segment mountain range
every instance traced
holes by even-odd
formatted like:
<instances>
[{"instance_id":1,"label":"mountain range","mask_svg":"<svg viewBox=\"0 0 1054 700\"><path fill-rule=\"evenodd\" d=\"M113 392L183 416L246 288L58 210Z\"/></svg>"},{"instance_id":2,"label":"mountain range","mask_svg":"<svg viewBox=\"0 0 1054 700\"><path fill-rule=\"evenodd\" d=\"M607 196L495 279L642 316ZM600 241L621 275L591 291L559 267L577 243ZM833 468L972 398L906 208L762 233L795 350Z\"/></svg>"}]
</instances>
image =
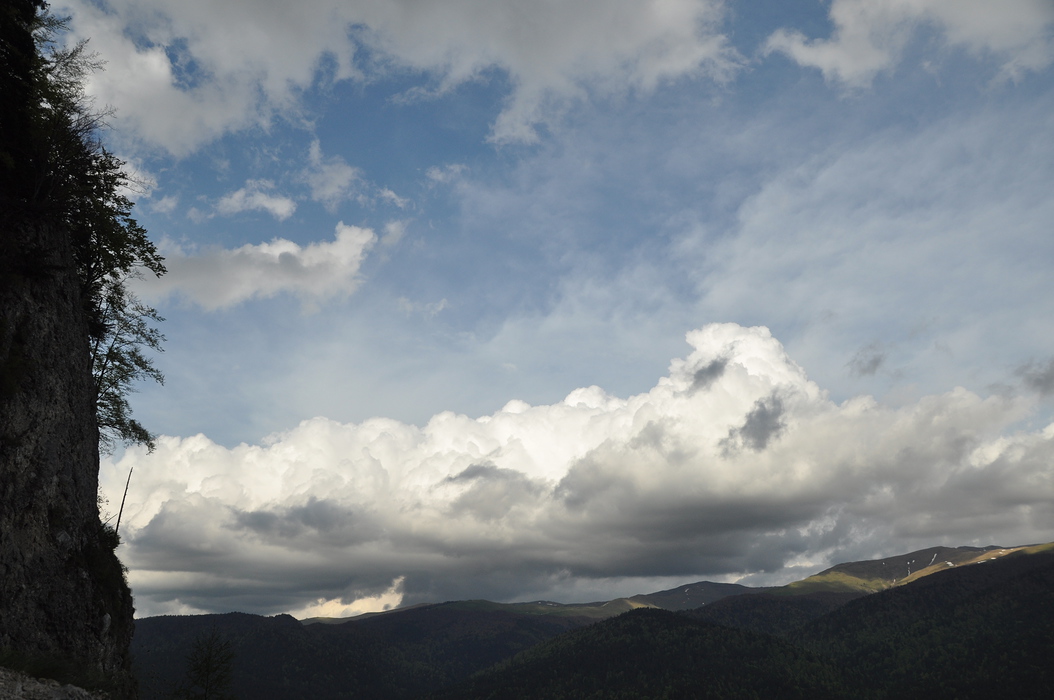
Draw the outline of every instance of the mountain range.
<instances>
[{"instance_id":1,"label":"mountain range","mask_svg":"<svg viewBox=\"0 0 1054 700\"><path fill-rule=\"evenodd\" d=\"M185 675L187 655L204 633L227 639L233 651L231 688L236 697L268 699L323 698L483 698L896 697L1048 697L1054 677L1054 548L1053 544L1012 547L934 547L884 559L844 563L783 587L756 588L704 581L653 593L588 604L563 604L547 601L504 604L478 600L422 605L342 619L318 618L298 621L287 615L268 617L240 613L138 619L133 644L134 667L143 700L169 697Z\"/></svg>"}]
</instances>

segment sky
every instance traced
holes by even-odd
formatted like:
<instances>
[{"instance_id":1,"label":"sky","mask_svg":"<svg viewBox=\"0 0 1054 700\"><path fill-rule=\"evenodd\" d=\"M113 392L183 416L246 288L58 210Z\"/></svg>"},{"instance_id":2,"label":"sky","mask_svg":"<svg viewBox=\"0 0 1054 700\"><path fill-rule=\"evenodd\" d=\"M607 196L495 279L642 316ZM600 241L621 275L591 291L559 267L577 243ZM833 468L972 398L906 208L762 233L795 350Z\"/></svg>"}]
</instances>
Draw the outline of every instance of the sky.
<instances>
[{"instance_id":1,"label":"sky","mask_svg":"<svg viewBox=\"0 0 1054 700\"><path fill-rule=\"evenodd\" d=\"M167 259L165 277L135 282L135 292L165 316L164 386L142 384L131 398L136 417L159 436L154 453L133 446L103 458L100 476L107 512L115 513L132 470L120 535L139 616L234 611L338 616L408 604L458 599L596 601L708 579L762 585L792 581L841 561L887 556L935 545L1014 545L1054 540L1054 61L1054 3L1046 0L308 0L55 0L52 11L70 17L68 42L84 40L105 66L85 87L97 108L112 110L103 138L134 176L135 215Z\"/></svg>"}]
</instances>

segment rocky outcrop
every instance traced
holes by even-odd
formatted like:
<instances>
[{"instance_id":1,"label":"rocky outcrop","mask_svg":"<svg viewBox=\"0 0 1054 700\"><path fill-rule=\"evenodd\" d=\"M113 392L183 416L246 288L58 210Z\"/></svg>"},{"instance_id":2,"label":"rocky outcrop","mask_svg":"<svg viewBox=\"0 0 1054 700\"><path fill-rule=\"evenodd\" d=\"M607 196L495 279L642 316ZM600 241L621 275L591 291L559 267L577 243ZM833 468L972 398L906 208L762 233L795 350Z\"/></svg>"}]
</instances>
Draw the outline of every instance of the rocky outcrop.
<instances>
[{"instance_id":1,"label":"rocky outcrop","mask_svg":"<svg viewBox=\"0 0 1054 700\"><path fill-rule=\"evenodd\" d=\"M68 684L63 684L53 680L35 678L0 667L0 697L4 700L105 700L106 695L102 693L93 693Z\"/></svg>"},{"instance_id":2,"label":"rocky outcrop","mask_svg":"<svg viewBox=\"0 0 1054 700\"><path fill-rule=\"evenodd\" d=\"M69 234L59 227L24 217L20 220L0 219L0 283L0 663L12 658L30 665L42 659L63 665L69 674L112 689L116 697L135 696L128 651L133 630L133 602L122 567L113 550L117 541L100 526L97 505L99 455L87 325Z\"/></svg>"}]
</instances>

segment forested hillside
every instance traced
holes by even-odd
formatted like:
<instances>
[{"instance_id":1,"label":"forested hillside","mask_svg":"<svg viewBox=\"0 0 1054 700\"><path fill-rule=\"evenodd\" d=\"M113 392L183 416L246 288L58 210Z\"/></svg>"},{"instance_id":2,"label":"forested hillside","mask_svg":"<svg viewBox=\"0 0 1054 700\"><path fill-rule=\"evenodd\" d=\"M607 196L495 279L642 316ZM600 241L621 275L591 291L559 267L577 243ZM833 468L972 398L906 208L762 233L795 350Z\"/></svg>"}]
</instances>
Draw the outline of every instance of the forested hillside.
<instances>
[{"instance_id":1,"label":"forested hillside","mask_svg":"<svg viewBox=\"0 0 1054 700\"><path fill-rule=\"evenodd\" d=\"M917 698L1047 698L1054 681L1054 555L1048 551L1013 555L999 560L950 569L903 586L846 602L829 596L806 598L739 596L714 605L715 615L705 607L686 614L640 609L549 641L452 689L436 694L435 698L740 698L763 697ZM727 627L710 622L707 618L721 620Z\"/></svg>"},{"instance_id":2,"label":"forested hillside","mask_svg":"<svg viewBox=\"0 0 1054 700\"><path fill-rule=\"evenodd\" d=\"M784 589L712 588L697 583L677 590L738 592L692 610L679 610L682 599L670 591L593 604L455 602L420 606L348 619L303 624L286 615L272 618L240 614L160 617L141 620L133 646L143 699L164 698L187 679L187 655L211 634L230 646L231 688L237 697L269 699L296 698L666 698L813 697L821 698L992 697L1001 687L1013 689L1015 697L1044 697L1054 678L1048 662L1054 652L1054 553L1039 546L940 571L879 593L820 591L791 595ZM881 562L855 562L840 568L861 571ZM673 610L640 605L640 600L665 601Z\"/></svg>"}]
</instances>

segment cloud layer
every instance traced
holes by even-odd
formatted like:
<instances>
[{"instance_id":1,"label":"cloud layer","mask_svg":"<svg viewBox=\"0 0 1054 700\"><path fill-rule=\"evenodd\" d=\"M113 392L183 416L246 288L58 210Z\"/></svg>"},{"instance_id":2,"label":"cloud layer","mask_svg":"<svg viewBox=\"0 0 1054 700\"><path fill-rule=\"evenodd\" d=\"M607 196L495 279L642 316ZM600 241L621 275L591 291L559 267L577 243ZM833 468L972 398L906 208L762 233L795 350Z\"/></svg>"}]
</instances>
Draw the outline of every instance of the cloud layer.
<instances>
[{"instance_id":1,"label":"cloud layer","mask_svg":"<svg viewBox=\"0 0 1054 700\"><path fill-rule=\"evenodd\" d=\"M334 240L301 246L291 241L277 238L268 243L242 246L236 249L208 249L197 254L188 254L178 249L164 249L167 274L159 279L136 284L136 292L153 304L171 295L180 296L207 310L226 308L251 299L271 297L281 293L295 293L309 309L325 300L352 293L359 284L358 272L365 257L378 238L371 229L346 225L341 221L336 227Z\"/></svg>"},{"instance_id":2,"label":"cloud layer","mask_svg":"<svg viewBox=\"0 0 1054 700\"><path fill-rule=\"evenodd\" d=\"M246 183L246 186L223 196L216 205L217 212L227 216L247 211L263 211L270 214L278 221L283 221L289 218L296 210L296 203L290 198L272 192L274 184L269 181L252 180Z\"/></svg>"},{"instance_id":3,"label":"cloud layer","mask_svg":"<svg viewBox=\"0 0 1054 700\"><path fill-rule=\"evenodd\" d=\"M470 597L513 599L591 581L613 581L626 577L732 577L934 543L1018 543L1051 539L1054 527L1054 425L1038 432L1015 432L1011 426L1030 414L1025 399L980 396L960 388L895 409L863 396L835 405L764 328L715 323L686 335L693 349L647 392L623 400L595 387L577 389L557 404L534 406L515 400L496 413L478 418L441 412L421 428L378 417L355 425L314 418L259 445L219 446L203 436L162 438L151 456L134 449L102 470L104 489L114 501L131 466L136 468L122 523L126 560L141 614L196 610L301 611L361 611L364 606Z\"/></svg>"},{"instance_id":4,"label":"cloud layer","mask_svg":"<svg viewBox=\"0 0 1054 700\"><path fill-rule=\"evenodd\" d=\"M142 138L176 153L188 152L230 130L268 121L274 113L293 113L300 93L311 86L319 70L327 68L333 79L367 79L395 70L420 72L428 76L423 85L404 96L407 100L440 93L495 69L507 72L513 91L493 128L494 141L533 141L535 126L556 114L569 101L595 93L653 88L663 80L707 74L721 78L733 70L738 60L719 31L724 3L717 0L665 0L659 3L623 0L523 3L491 0L308 0L296 4L255 2L251 0L111 0L103 7L88 0L69 0L55 5L55 12L72 14L78 37L91 37L93 48L107 64L107 70L91 78L90 91L101 103L116 106L118 119Z\"/></svg>"},{"instance_id":5,"label":"cloud layer","mask_svg":"<svg viewBox=\"0 0 1054 700\"><path fill-rule=\"evenodd\" d=\"M726 4L721 0L621 0L520 3L510 0L308 0L294 5L243 0L110 0L105 5L85 0L54 3L56 13L73 16L76 38L89 38L108 69L90 79L89 92L102 104L115 106L122 129L176 154L186 154L232 130L268 123L276 114L298 117L301 95L319 79L368 81L396 72L417 73L421 80L399 99L427 99L497 70L507 76L511 91L491 130L496 143L535 141L537 129L579 99L634 90L650 91L664 81L703 76L724 82L745 64L725 34ZM762 51L784 53L803 66L819 68L828 79L855 87L867 85L876 74L896 67L910 41L925 29L934 32L941 47L961 49L999 66L1001 76L1012 79L1048 66L1054 58L1054 7L1045 0L834 0L829 11L834 30L829 38L809 38L791 26L770 35Z\"/></svg>"},{"instance_id":6,"label":"cloud layer","mask_svg":"<svg viewBox=\"0 0 1054 700\"><path fill-rule=\"evenodd\" d=\"M867 85L878 73L892 69L898 64L909 41L923 28L935 30L943 46L965 49L975 55L995 59L1004 78L1018 79L1026 72L1046 68L1054 59L1054 38L1051 33L1054 22L1054 5L1044 0L1004 0L994 3L983 0L834 0L829 11L835 31L830 39L808 39L800 31L782 28L769 38L765 50L785 53L801 65L819 68L826 78L854 87Z\"/></svg>"}]
</instances>

